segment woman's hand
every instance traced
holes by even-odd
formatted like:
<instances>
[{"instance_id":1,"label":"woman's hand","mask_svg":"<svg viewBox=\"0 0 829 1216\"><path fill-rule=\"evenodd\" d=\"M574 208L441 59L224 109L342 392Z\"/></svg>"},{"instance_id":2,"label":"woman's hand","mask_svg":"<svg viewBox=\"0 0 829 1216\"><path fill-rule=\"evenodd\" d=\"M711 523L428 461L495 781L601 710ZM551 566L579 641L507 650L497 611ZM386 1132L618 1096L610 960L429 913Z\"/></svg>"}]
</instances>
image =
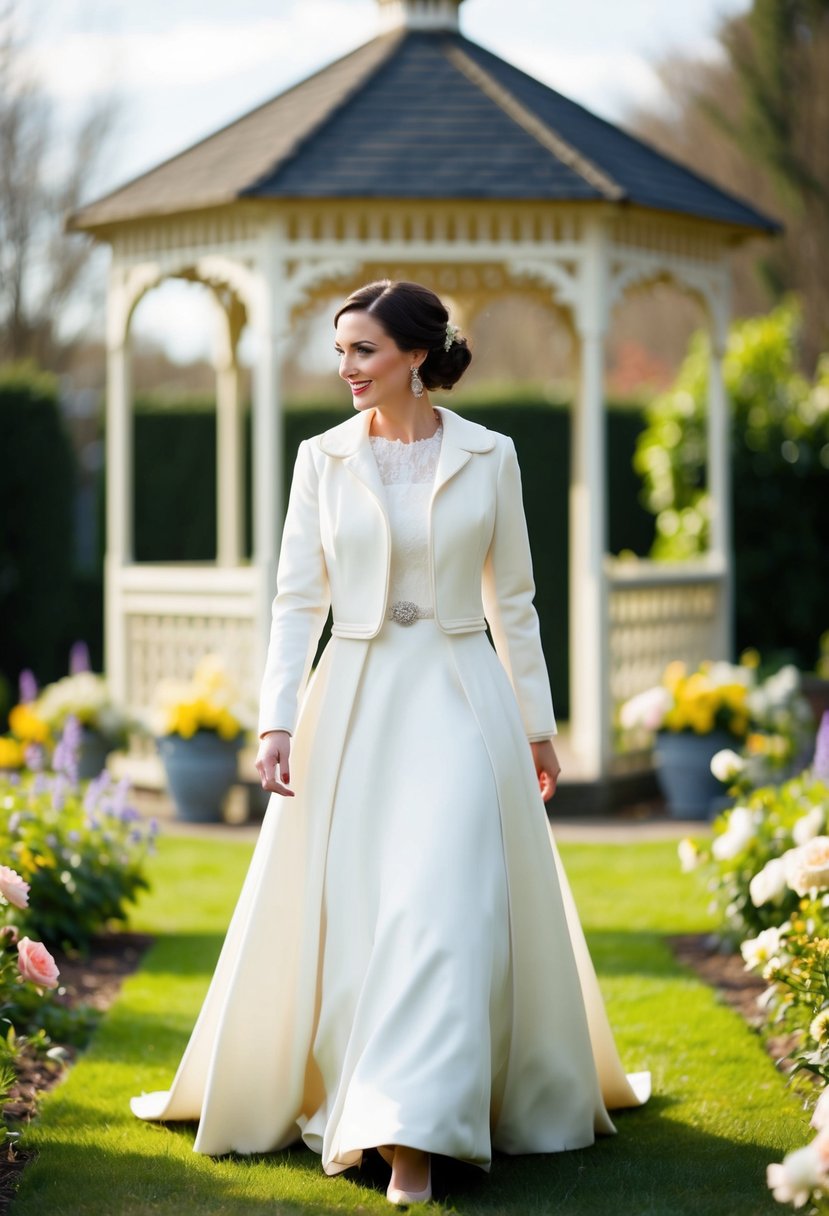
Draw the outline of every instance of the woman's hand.
<instances>
[{"instance_id":1,"label":"woman's hand","mask_svg":"<svg viewBox=\"0 0 829 1216\"><path fill-rule=\"evenodd\" d=\"M551 739L530 743L542 798L545 803L554 795L561 770Z\"/></svg>"},{"instance_id":2,"label":"woman's hand","mask_svg":"<svg viewBox=\"0 0 829 1216\"><path fill-rule=\"evenodd\" d=\"M296 794L279 781L280 774L282 783L290 782L290 770L289 761L291 745L291 736L286 730L268 731L260 740L255 766L260 775L262 789L292 797Z\"/></svg>"}]
</instances>

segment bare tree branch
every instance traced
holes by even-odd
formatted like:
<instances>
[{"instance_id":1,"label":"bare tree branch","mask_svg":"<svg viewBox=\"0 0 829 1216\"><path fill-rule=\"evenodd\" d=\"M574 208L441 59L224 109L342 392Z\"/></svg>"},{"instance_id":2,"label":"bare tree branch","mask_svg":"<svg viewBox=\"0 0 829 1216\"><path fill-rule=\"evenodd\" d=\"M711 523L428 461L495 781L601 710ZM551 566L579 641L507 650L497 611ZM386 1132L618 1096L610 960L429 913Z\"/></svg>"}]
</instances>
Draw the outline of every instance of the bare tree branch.
<instances>
[{"instance_id":1,"label":"bare tree branch","mask_svg":"<svg viewBox=\"0 0 829 1216\"><path fill-rule=\"evenodd\" d=\"M115 131L123 108L116 96L95 96L64 149L56 124L54 107L42 86L22 69L24 44L17 27L17 0L7 0L0 8L0 359L13 360L30 357L45 366L56 366L64 344L57 332L62 311L83 291L93 246L88 237L63 232L64 216L82 204Z\"/></svg>"}]
</instances>

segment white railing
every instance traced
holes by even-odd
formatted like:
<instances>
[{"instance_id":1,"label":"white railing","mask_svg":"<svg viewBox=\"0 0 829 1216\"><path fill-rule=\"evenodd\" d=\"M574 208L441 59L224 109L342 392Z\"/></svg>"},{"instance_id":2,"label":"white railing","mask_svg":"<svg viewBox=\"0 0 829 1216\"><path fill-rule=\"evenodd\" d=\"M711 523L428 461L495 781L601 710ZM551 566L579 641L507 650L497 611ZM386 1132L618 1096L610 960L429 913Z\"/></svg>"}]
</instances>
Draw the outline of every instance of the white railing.
<instances>
[{"instance_id":1,"label":"white railing","mask_svg":"<svg viewBox=\"0 0 829 1216\"><path fill-rule=\"evenodd\" d=\"M609 641L608 685L611 711L628 698L659 682L668 663L682 659L692 668L705 659L729 658L729 618L727 574L723 564L711 558L680 563L664 563L641 559L637 560L608 559L605 568Z\"/></svg>"},{"instance_id":2,"label":"white railing","mask_svg":"<svg viewBox=\"0 0 829 1216\"><path fill-rule=\"evenodd\" d=\"M110 577L107 668L114 696L132 712L142 712L151 705L156 684L163 678L189 679L202 655L212 650L221 654L246 698L256 699L261 673L261 640L258 625L260 614L259 573L253 566L221 567L205 563L139 563L119 568Z\"/></svg>"}]
</instances>

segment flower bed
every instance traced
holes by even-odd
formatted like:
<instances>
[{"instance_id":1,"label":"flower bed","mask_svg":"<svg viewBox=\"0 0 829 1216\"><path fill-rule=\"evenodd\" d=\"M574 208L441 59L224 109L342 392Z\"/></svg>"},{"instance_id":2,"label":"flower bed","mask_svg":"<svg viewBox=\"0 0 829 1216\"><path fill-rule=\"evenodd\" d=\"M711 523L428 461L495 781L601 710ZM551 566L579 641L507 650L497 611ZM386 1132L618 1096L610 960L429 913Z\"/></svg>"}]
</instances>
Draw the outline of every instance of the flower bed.
<instances>
[{"instance_id":1,"label":"flower bed","mask_svg":"<svg viewBox=\"0 0 829 1216\"><path fill-rule=\"evenodd\" d=\"M829 1080L829 712L823 716L812 767L780 785L755 789L716 821L710 848L686 839L678 846L683 869L699 868L707 874L709 887L721 918L721 938L739 948L747 969L761 974L766 986L758 1001L767 1033L788 1033L793 1043L793 1077L809 1073L822 1089ZM812 1122L818 1133L812 1143L768 1167L768 1182L778 1200L801 1206L810 1200L829 1206L829 1089L824 1089L815 1106ZM813 1100L814 1086L806 1098Z\"/></svg>"},{"instance_id":2,"label":"flower bed","mask_svg":"<svg viewBox=\"0 0 829 1216\"><path fill-rule=\"evenodd\" d=\"M153 846L157 824L143 822L137 810L129 805L127 779L114 783L107 769L89 782L78 780L77 751L80 735L80 722L70 715L51 758L52 770L47 770L47 751L30 746L28 754L31 767L21 772L0 773L0 858L5 858L32 890L28 907L16 910L15 919L20 931L43 938L49 945L85 949L93 935L125 920L128 906L146 884L143 861Z\"/></svg>"}]
</instances>

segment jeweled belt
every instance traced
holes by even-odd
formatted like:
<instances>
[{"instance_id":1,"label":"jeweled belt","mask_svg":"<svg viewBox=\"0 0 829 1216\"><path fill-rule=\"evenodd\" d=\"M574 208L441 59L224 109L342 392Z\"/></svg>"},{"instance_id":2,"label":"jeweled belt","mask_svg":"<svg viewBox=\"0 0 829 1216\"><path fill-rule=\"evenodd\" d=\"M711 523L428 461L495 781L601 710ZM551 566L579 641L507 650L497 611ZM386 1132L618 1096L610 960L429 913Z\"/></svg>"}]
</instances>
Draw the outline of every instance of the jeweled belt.
<instances>
[{"instance_id":1,"label":"jeweled belt","mask_svg":"<svg viewBox=\"0 0 829 1216\"><path fill-rule=\"evenodd\" d=\"M401 624L406 625L411 624L415 619L435 617L433 608L422 607L411 601L397 600L388 608L387 619L392 619Z\"/></svg>"}]
</instances>

